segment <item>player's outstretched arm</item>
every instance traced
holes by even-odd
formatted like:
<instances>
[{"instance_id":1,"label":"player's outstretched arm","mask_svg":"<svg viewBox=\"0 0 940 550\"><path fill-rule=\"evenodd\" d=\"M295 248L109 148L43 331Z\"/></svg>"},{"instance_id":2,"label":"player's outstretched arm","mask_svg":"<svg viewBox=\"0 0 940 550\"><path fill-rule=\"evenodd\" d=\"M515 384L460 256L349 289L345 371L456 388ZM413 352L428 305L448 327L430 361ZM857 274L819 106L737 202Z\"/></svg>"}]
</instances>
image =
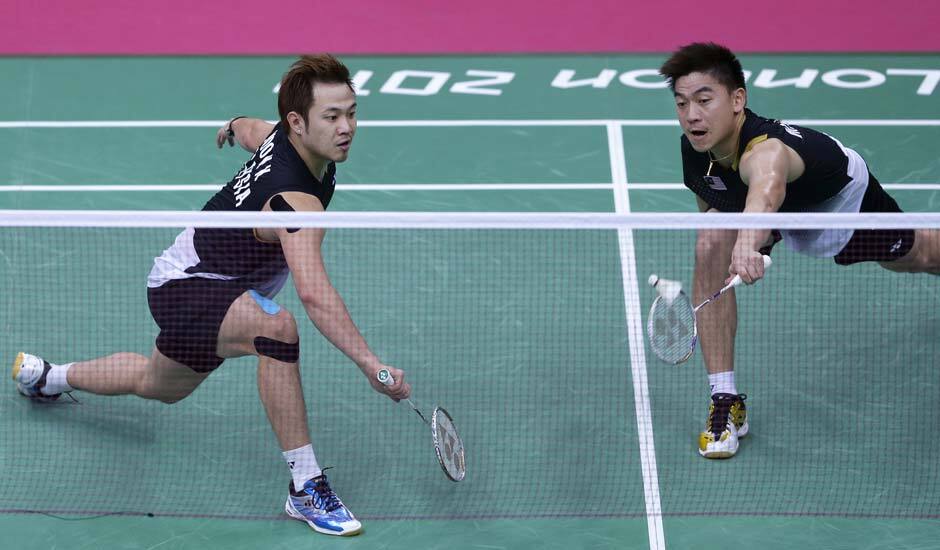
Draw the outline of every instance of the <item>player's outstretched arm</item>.
<instances>
[{"instance_id":1,"label":"player's outstretched arm","mask_svg":"<svg viewBox=\"0 0 940 550\"><path fill-rule=\"evenodd\" d=\"M410 396L410 386L405 380L405 375L402 370L383 364L372 351L351 318L343 300L331 283L322 260L321 247L326 230L314 228L292 230L281 228L276 231L286 258L296 289L308 316L322 334L338 349L355 362L375 390L397 400ZM281 194L294 211L323 211L322 204L315 196L293 192ZM377 373L383 369L389 369L396 383L388 387L379 382Z\"/></svg>"},{"instance_id":2,"label":"player's outstretched arm","mask_svg":"<svg viewBox=\"0 0 940 550\"><path fill-rule=\"evenodd\" d=\"M802 162L798 155L779 140L771 139L757 145L741 157L740 172L742 179L748 186L748 191L744 212L749 213L768 213L778 211L785 199L787 182L796 178L791 176L798 169L801 174L802 168L792 166L794 155L801 166ZM759 250L767 241L770 236L771 228L764 229L739 229L732 255L731 264L729 268L730 278L738 274L747 285L761 279L764 271L763 258Z\"/></svg>"},{"instance_id":3,"label":"player's outstretched arm","mask_svg":"<svg viewBox=\"0 0 940 550\"><path fill-rule=\"evenodd\" d=\"M236 142L246 151L254 153L261 144L274 128L273 124L261 119L245 117L235 117L225 124L217 131L216 142L218 148L222 148L226 141L232 147Z\"/></svg>"}]
</instances>

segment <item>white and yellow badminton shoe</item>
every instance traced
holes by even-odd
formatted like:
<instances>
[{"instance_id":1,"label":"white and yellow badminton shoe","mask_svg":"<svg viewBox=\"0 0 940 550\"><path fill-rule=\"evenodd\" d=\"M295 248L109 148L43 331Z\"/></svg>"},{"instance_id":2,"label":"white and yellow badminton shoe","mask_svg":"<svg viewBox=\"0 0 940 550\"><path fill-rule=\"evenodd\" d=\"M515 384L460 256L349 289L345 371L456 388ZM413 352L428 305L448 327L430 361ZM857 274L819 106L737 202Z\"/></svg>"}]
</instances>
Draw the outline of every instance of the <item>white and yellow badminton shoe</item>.
<instances>
[{"instance_id":1,"label":"white and yellow badminton shoe","mask_svg":"<svg viewBox=\"0 0 940 550\"><path fill-rule=\"evenodd\" d=\"M744 393L738 395L723 393L713 394L705 430L699 435L699 454L706 458L716 459L733 457L737 452L740 439L747 435L749 429L745 401L747 397Z\"/></svg>"},{"instance_id":2,"label":"white and yellow badminton shoe","mask_svg":"<svg viewBox=\"0 0 940 550\"><path fill-rule=\"evenodd\" d=\"M47 376L52 366L40 357L22 352L16 356L12 369L12 377L20 394L31 399L43 402L49 402L57 400L62 394L47 395L41 391L45 385Z\"/></svg>"}]
</instances>

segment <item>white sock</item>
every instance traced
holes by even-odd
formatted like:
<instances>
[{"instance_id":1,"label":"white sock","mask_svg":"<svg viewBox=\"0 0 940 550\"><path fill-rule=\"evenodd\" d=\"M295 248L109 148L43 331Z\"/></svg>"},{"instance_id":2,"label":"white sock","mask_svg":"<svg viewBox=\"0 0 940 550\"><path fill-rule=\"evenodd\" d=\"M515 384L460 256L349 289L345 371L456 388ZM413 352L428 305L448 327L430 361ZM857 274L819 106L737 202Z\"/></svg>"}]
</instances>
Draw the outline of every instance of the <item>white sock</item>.
<instances>
[{"instance_id":1,"label":"white sock","mask_svg":"<svg viewBox=\"0 0 940 550\"><path fill-rule=\"evenodd\" d=\"M734 370L708 375L712 395L719 393L724 393L736 395L738 394L735 383Z\"/></svg>"},{"instance_id":2,"label":"white sock","mask_svg":"<svg viewBox=\"0 0 940 550\"><path fill-rule=\"evenodd\" d=\"M40 392L46 395L52 395L75 390L67 383L67 373L74 363L69 363L64 365L59 365L51 364L51 368L46 377L45 385Z\"/></svg>"},{"instance_id":3,"label":"white sock","mask_svg":"<svg viewBox=\"0 0 940 550\"><path fill-rule=\"evenodd\" d=\"M305 482L310 479L320 475L322 471L316 459L313 449L312 443L300 448L288 451L282 453L290 468L295 491L301 491Z\"/></svg>"}]
</instances>

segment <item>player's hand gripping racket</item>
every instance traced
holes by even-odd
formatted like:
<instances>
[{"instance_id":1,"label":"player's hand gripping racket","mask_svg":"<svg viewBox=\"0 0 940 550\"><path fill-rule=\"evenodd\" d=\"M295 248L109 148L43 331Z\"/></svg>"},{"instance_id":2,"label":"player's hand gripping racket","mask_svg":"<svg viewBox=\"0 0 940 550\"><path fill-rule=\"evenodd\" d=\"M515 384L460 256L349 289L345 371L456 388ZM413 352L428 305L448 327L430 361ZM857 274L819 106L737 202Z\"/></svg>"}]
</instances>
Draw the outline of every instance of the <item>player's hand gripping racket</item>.
<instances>
[{"instance_id":1,"label":"player's hand gripping racket","mask_svg":"<svg viewBox=\"0 0 940 550\"><path fill-rule=\"evenodd\" d=\"M439 462L446 476L454 482L460 482L466 475L464 447L450 416L446 410L439 406L434 407L430 422L417 407L411 399L405 399L411 407L426 424L430 426L431 430L434 448ZM377 378L380 383L389 386L395 383L394 379L388 369L382 369L377 374Z\"/></svg>"},{"instance_id":2,"label":"player's hand gripping racket","mask_svg":"<svg viewBox=\"0 0 940 550\"><path fill-rule=\"evenodd\" d=\"M648 280L649 284L658 290L658 295L653 303L648 316L647 331L651 347L655 355L665 362L673 364L679 364L689 359L693 353L697 342L696 313L703 307L718 298L730 289L739 286L742 282L741 276L736 275L731 282L697 306L693 307L689 298L683 290L679 282L660 278L654 274ZM764 269L771 267L772 261L769 256L763 255Z\"/></svg>"}]
</instances>

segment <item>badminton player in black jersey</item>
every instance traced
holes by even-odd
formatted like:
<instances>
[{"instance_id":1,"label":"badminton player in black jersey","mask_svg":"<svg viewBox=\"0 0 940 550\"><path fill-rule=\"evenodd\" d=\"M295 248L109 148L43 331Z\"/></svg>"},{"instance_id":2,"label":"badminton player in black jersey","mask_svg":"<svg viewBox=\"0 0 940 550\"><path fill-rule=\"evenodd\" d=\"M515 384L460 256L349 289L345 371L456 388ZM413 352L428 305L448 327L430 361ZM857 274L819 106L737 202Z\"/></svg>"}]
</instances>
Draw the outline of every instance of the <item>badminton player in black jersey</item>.
<instances>
[{"instance_id":1,"label":"badminton player in black jersey","mask_svg":"<svg viewBox=\"0 0 940 550\"><path fill-rule=\"evenodd\" d=\"M759 116L747 108L747 92L741 64L729 49L712 43L695 43L679 49L659 68L674 94L676 112L682 129L681 146L684 184L695 193L702 212L901 212L895 200L886 193L859 154L824 133ZM940 273L940 233L932 230L830 230L821 231L705 230L697 232L693 297L698 303L738 274L748 285L761 278L764 272L762 257L781 237L793 250L816 257L829 257L841 265L872 261L892 271ZM738 315L733 291L726 299L719 300L698 312L699 337L713 395L706 427L699 437L699 453L706 458L728 458L737 452L739 439L748 433L745 397L735 389L733 350Z\"/></svg>"},{"instance_id":2,"label":"badminton player in black jersey","mask_svg":"<svg viewBox=\"0 0 940 550\"><path fill-rule=\"evenodd\" d=\"M106 395L131 394L172 404L186 397L226 359L252 354L259 358L257 377L260 396L292 476L285 512L319 532L336 535L357 535L362 526L333 492L316 459L311 442L299 371L300 344L295 317L272 300L290 275L309 318L331 343L355 362L376 391L401 400L411 393L402 371L382 363L369 348L328 277L321 255L322 229L225 229L187 228L155 261L147 282L150 310L160 330L151 357L128 352L70 364L52 364L32 354L20 353L13 364L13 376L21 394L40 401L56 400L62 393L77 390ZM331 55L302 56L284 76L278 96L279 121L275 126L259 119L237 117L220 129L217 144L237 142L254 155L225 186L206 203L204 210L262 211L322 211L329 205L334 189L335 163L346 161L356 130L356 98L347 68ZM381 368L390 370L396 382L386 387L376 379Z\"/></svg>"}]
</instances>

